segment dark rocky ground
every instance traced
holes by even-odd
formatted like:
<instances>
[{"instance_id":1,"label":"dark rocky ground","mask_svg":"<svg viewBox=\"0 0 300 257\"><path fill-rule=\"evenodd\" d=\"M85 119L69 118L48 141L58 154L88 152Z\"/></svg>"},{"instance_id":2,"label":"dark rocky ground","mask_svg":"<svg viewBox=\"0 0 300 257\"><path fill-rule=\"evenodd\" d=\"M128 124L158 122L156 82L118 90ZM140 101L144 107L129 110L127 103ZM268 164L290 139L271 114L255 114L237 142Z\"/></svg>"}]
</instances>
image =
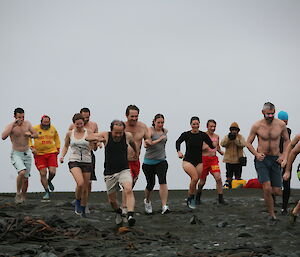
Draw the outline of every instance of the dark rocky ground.
<instances>
[{"instance_id":1,"label":"dark rocky ground","mask_svg":"<svg viewBox=\"0 0 300 257\"><path fill-rule=\"evenodd\" d=\"M204 190L202 204L195 210L189 210L184 203L187 191L170 191L169 198L170 213L166 215L160 215L160 203L157 191L153 195L153 207L156 212L152 215L144 215L143 192L135 192L136 200L136 224L133 228L123 227L119 228L114 225L114 216L108 204L105 191L92 193L90 200L91 213L87 219L83 219L74 214L73 207L71 203L74 198L74 193L52 193L52 202L44 203L40 201L42 194L35 193L29 194L28 199L25 204L15 205L13 194L0 194L0 257L7 256L65 257L82 256L182 256L263 256L286 256L293 257L300 256L300 218L292 227L289 223L289 217L280 215L280 206L276 207L278 217L281 221L272 227L268 225L268 218L262 198L262 191L254 189L238 189L225 191L226 206L217 204L217 195L215 190ZM300 197L300 190L292 190L291 207ZM276 202L281 203L280 196Z\"/></svg>"}]
</instances>

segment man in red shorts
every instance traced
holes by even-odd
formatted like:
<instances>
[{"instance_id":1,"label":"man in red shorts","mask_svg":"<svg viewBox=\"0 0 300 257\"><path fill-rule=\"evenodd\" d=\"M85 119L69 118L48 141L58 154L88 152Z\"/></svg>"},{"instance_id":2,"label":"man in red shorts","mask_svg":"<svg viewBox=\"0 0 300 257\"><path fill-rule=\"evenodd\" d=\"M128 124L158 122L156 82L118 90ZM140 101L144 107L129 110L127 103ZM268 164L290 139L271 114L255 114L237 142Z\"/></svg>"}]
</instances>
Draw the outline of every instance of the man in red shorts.
<instances>
[{"instance_id":1,"label":"man in red shorts","mask_svg":"<svg viewBox=\"0 0 300 257\"><path fill-rule=\"evenodd\" d=\"M140 164L139 157L141 149L142 142L144 138L144 141L145 147L148 147L149 145L150 136L146 125L138 120L139 113L139 109L137 106L133 105L129 105L126 109L126 119L127 117L125 132L129 132L133 135L133 139L135 143L137 150L137 154L129 145L128 150L128 160L129 166L133 180L133 186L134 186L138 178L140 170ZM123 203L122 204L123 210L126 209L126 200L124 194L122 198L123 199Z\"/></svg>"},{"instance_id":2,"label":"man in red shorts","mask_svg":"<svg viewBox=\"0 0 300 257\"><path fill-rule=\"evenodd\" d=\"M207 125L207 130L206 132L212 141L215 148L211 149L207 144L203 143L202 157L203 167L200 178L200 181L198 185L198 190L196 196L196 204L200 205L201 199L202 190L206 182L206 178L210 172L214 178L216 182L216 187L218 194L218 202L221 204L225 204L224 197L223 199L222 181L220 173L219 161L216 155L216 150L222 155L225 153L221 149L219 143L219 136L214 133L216 129L216 120L208 120Z\"/></svg>"},{"instance_id":3,"label":"man in red shorts","mask_svg":"<svg viewBox=\"0 0 300 257\"><path fill-rule=\"evenodd\" d=\"M32 145L32 140L30 140L30 147L34 156L35 164L40 173L41 181L46 193L43 197L43 200L46 201L50 200L50 195L49 188L52 192L55 189L51 181L55 176L58 165L57 160L57 156L60 150L60 141L59 136L55 127L51 125L50 116L44 115L41 119L41 123L33 127L37 131L38 137L34 139L34 143ZM48 172L48 178L46 177Z\"/></svg>"}]
</instances>

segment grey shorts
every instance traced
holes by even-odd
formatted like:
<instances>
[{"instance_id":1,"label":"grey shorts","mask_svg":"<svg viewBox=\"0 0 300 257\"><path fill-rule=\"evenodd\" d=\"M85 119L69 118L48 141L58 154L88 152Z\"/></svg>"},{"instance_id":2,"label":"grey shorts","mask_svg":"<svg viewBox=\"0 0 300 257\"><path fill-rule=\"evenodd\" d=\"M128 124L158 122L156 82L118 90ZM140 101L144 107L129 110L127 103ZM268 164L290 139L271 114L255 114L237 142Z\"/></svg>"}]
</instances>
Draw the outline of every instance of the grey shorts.
<instances>
[{"instance_id":1,"label":"grey shorts","mask_svg":"<svg viewBox=\"0 0 300 257\"><path fill-rule=\"evenodd\" d=\"M107 189L107 193L108 195L118 191L122 188L119 186L126 182L131 182L132 184L132 177L130 171L130 169L125 169L120 172L110 175L106 175L104 176L104 180L106 184Z\"/></svg>"},{"instance_id":2,"label":"grey shorts","mask_svg":"<svg viewBox=\"0 0 300 257\"><path fill-rule=\"evenodd\" d=\"M12 150L11 155L11 162L13 166L14 166L18 173L23 170L26 170L25 176L27 179L30 175L31 166L32 158L32 154L30 150L28 149L27 151L23 152Z\"/></svg>"},{"instance_id":3,"label":"grey shorts","mask_svg":"<svg viewBox=\"0 0 300 257\"><path fill-rule=\"evenodd\" d=\"M276 161L278 158L278 156L273 156L267 155L262 162L256 159L254 161L255 167L258 175L258 179L261 184L265 182L266 182L270 181L272 187L281 187L282 185L282 173L280 164Z\"/></svg>"}]
</instances>

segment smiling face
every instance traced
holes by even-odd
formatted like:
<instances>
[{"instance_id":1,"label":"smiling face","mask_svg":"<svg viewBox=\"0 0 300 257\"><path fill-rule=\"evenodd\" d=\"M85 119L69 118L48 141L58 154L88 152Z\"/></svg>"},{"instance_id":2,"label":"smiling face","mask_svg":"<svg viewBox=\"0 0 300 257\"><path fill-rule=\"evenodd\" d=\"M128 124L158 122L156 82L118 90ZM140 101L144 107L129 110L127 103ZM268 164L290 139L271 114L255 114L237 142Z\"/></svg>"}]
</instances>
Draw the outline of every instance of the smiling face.
<instances>
[{"instance_id":1,"label":"smiling face","mask_svg":"<svg viewBox=\"0 0 300 257\"><path fill-rule=\"evenodd\" d=\"M154 122L154 127L155 129L162 130L164 126L164 118L157 118Z\"/></svg>"},{"instance_id":2,"label":"smiling face","mask_svg":"<svg viewBox=\"0 0 300 257\"><path fill-rule=\"evenodd\" d=\"M82 119L77 119L76 121L75 119L74 125L77 130L81 130L84 126L84 120Z\"/></svg>"},{"instance_id":3,"label":"smiling face","mask_svg":"<svg viewBox=\"0 0 300 257\"><path fill-rule=\"evenodd\" d=\"M216 124L213 122L209 122L207 126L207 130L211 133L214 133L216 129Z\"/></svg>"},{"instance_id":4,"label":"smiling face","mask_svg":"<svg viewBox=\"0 0 300 257\"><path fill-rule=\"evenodd\" d=\"M135 126L137 124L139 113L137 110L129 110L129 112L127 116L125 117L127 117L127 121L129 126Z\"/></svg>"},{"instance_id":5,"label":"smiling face","mask_svg":"<svg viewBox=\"0 0 300 257\"><path fill-rule=\"evenodd\" d=\"M192 130L193 132L197 132L198 131L200 126L200 122L197 120L192 120L190 125L191 125Z\"/></svg>"},{"instance_id":6,"label":"smiling face","mask_svg":"<svg viewBox=\"0 0 300 257\"><path fill-rule=\"evenodd\" d=\"M84 120L84 124L87 124L89 121L90 117L90 113L88 112L81 112L82 117L83 115Z\"/></svg>"}]
</instances>

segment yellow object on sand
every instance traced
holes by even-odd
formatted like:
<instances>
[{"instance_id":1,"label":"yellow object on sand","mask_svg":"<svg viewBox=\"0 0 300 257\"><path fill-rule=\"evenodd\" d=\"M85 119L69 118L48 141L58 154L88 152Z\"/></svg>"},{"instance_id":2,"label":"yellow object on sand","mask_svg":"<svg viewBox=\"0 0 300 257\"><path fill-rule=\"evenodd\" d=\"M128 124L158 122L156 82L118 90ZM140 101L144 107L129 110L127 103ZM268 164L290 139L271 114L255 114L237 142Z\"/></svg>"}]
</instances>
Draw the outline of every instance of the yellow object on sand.
<instances>
[{"instance_id":1,"label":"yellow object on sand","mask_svg":"<svg viewBox=\"0 0 300 257\"><path fill-rule=\"evenodd\" d=\"M232 189L235 189L244 187L246 185L247 181L245 180L239 179L241 180L232 180Z\"/></svg>"}]
</instances>

